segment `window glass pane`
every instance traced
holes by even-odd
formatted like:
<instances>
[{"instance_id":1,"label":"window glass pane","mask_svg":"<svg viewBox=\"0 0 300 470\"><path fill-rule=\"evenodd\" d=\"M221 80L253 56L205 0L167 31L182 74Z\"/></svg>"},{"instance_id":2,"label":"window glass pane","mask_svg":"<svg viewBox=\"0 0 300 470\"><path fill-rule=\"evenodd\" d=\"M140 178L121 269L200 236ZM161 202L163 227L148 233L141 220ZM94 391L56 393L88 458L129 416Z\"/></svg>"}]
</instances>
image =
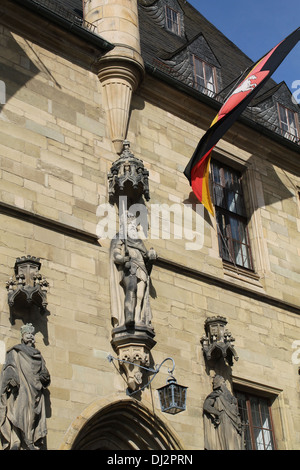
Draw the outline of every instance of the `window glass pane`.
<instances>
[{"instance_id":1,"label":"window glass pane","mask_svg":"<svg viewBox=\"0 0 300 470\"><path fill-rule=\"evenodd\" d=\"M226 207L225 201L223 188L219 185L215 184L213 189L214 191L214 199L215 205L219 206L220 207Z\"/></svg>"},{"instance_id":2,"label":"window glass pane","mask_svg":"<svg viewBox=\"0 0 300 470\"><path fill-rule=\"evenodd\" d=\"M264 430L263 433L265 448L265 450L273 450L274 448L272 436L272 433L268 430Z\"/></svg>"},{"instance_id":3,"label":"window glass pane","mask_svg":"<svg viewBox=\"0 0 300 470\"><path fill-rule=\"evenodd\" d=\"M289 131L292 135L296 136L298 135L296 123L295 115L292 111L288 110L287 109L288 114L289 130Z\"/></svg>"},{"instance_id":4,"label":"window glass pane","mask_svg":"<svg viewBox=\"0 0 300 470\"><path fill-rule=\"evenodd\" d=\"M237 392L238 405L244 432L245 446L246 450L273 450L275 447L273 437L273 433L271 424L270 411L267 399L253 395L249 395L245 393Z\"/></svg>"},{"instance_id":5,"label":"window glass pane","mask_svg":"<svg viewBox=\"0 0 300 470\"><path fill-rule=\"evenodd\" d=\"M261 424L260 418L259 407L258 398L253 396L250 399L251 411L253 423L254 426L259 426L260 428Z\"/></svg>"},{"instance_id":6,"label":"window glass pane","mask_svg":"<svg viewBox=\"0 0 300 470\"><path fill-rule=\"evenodd\" d=\"M290 138L293 136L298 136L298 129L297 129L295 113L289 109L284 107L284 106L279 105L279 110L280 126L283 132L282 133L285 137Z\"/></svg>"},{"instance_id":7,"label":"window glass pane","mask_svg":"<svg viewBox=\"0 0 300 470\"><path fill-rule=\"evenodd\" d=\"M216 183L221 183L220 170L220 168L215 164L213 164L212 167L213 181Z\"/></svg>"},{"instance_id":8,"label":"window glass pane","mask_svg":"<svg viewBox=\"0 0 300 470\"><path fill-rule=\"evenodd\" d=\"M270 429L271 425L270 424L269 409L268 405L265 401L261 401L260 406L261 413L262 425L265 429L266 428Z\"/></svg>"},{"instance_id":9,"label":"window glass pane","mask_svg":"<svg viewBox=\"0 0 300 470\"><path fill-rule=\"evenodd\" d=\"M235 241L233 243L234 248L235 262L235 263L241 266L243 266L244 265L243 260L241 245Z\"/></svg>"},{"instance_id":10,"label":"window glass pane","mask_svg":"<svg viewBox=\"0 0 300 470\"><path fill-rule=\"evenodd\" d=\"M227 228L225 215L217 212L216 214L217 220L218 233L219 243L219 247L220 257L225 260L228 261L232 262L228 248L228 238L226 234Z\"/></svg>"},{"instance_id":11,"label":"window glass pane","mask_svg":"<svg viewBox=\"0 0 300 470\"><path fill-rule=\"evenodd\" d=\"M212 162L213 195L216 212L216 217L219 230L218 236L219 238L220 256L225 260L248 269L252 269L251 257L247 227L247 222L241 182L241 177L238 172L217 162Z\"/></svg>"},{"instance_id":12,"label":"window glass pane","mask_svg":"<svg viewBox=\"0 0 300 470\"><path fill-rule=\"evenodd\" d=\"M206 88L210 90L211 91L215 91L214 81L213 70L208 64L205 64L205 72Z\"/></svg>"},{"instance_id":13,"label":"window glass pane","mask_svg":"<svg viewBox=\"0 0 300 470\"><path fill-rule=\"evenodd\" d=\"M178 12L174 10L167 6L166 7L166 23L167 29L175 33L175 34L179 34L180 30L179 25L179 16Z\"/></svg>"},{"instance_id":14,"label":"window glass pane","mask_svg":"<svg viewBox=\"0 0 300 470\"><path fill-rule=\"evenodd\" d=\"M203 62L198 59L195 56L194 58L195 76L195 81L197 86L201 91L201 88L205 88L205 82L204 71Z\"/></svg>"},{"instance_id":15,"label":"window glass pane","mask_svg":"<svg viewBox=\"0 0 300 470\"><path fill-rule=\"evenodd\" d=\"M226 191L227 199L227 209L231 212L236 212L235 197L235 193L232 191Z\"/></svg>"},{"instance_id":16,"label":"window glass pane","mask_svg":"<svg viewBox=\"0 0 300 470\"><path fill-rule=\"evenodd\" d=\"M233 239L235 240L239 240L240 239L239 234L239 221L236 219L232 217L230 217L231 234Z\"/></svg>"},{"instance_id":17,"label":"window glass pane","mask_svg":"<svg viewBox=\"0 0 300 470\"><path fill-rule=\"evenodd\" d=\"M281 106L279 106L279 111L280 119L281 123L286 125L286 126L288 125L286 111L285 113L285 108Z\"/></svg>"},{"instance_id":18,"label":"window glass pane","mask_svg":"<svg viewBox=\"0 0 300 470\"><path fill-rule=\"evenodd\" d=\"M245 268L250 269L252 268L250 264L250 252L248 246L243 244L242 246L243 260L243 265Z\"/></svg>"},{"instance_id":19,"label":"window glass pane","mask_svg":"<svg viewBox=\"0 0 300 470\"><path fill-rule=\"evenodd\" d=\"M195 71L197 76L202 78L203 82L204 80L204 72L203 63L198 59L196 57L194 61L195 65Z\"/></svg>"},{"instance_id":20,"label":"window glass pane","mask_svg":"<svg viewBox=\"0 0 300 470\"><path fill-rule=\"evenodd\" d=\"M246 398L244 394L240 392L239 391L236 395L238 402L239 412L241 417L241 421L243 426L244 437L245 447L246 450L252 450L252 445L250 432L249 423L248 413L247 409Z\"/></svg>"},{"instance_id":21,"label":"window glass pane","mask_svg":"<svg viewBox=\"0 0 300 470\"><path fill-rule=\"evenodd\" d=\"M214 72L214 68L204 62L200 59L193 55L194 67L195 83L197 87L200 91L209 95L209 96L213 96L215 91Z\"/></svg>"},{"instance_id":22,"label":"window glass pane","mask_svg":"<svg viewBox=\"0 0 300 470\"><path fill-rule=\"evenodd\" d=\"M256 450L264 450L264 448L263 433L261 429L256 429L255 427L254 432L254 434Z\"/></svg>"},{"instance_id":23,"label":"window glass pane","mask_svg":"<svg viewBox=\"0 0 300 470\"><path fill-rule=\"evenodd\" d=\"M242 194L237 192L235 195L235 203L236 213L240 215L245 215L245 208Z\"/></svg>"}]
</instances>

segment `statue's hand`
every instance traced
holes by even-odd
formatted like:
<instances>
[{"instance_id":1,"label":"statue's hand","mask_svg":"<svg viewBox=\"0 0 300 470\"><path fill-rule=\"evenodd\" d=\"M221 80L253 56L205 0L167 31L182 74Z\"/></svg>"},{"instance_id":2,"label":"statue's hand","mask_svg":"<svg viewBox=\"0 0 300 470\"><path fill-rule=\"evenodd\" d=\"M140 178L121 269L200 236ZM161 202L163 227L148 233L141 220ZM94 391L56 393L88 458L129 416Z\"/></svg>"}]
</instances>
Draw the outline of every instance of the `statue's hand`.
<instances>
[{"instance_id":1,"label":"statue's hand","mask_svg":"<svg viewBox=\"0 0 300 470\"><path fill-rule=\"evenodd\" d=\"M213 423L216 428L220 423L220 421L219 416L214 416L213 419Z\"/></svg>"},{"instance_id":2,"label":"statue's hand","mask_svg":"<svg viewBox=\"0 0 300 470\"><path fill-rule=\"evenodd\" d=\"M46 388L50 383L50 377L48 373L47 372L43 372L39 374L39 378L41 383L42 383L43 387Z\"/></svg>"},{"instance_id":3,"label":"statue's hand","mask_svg":"<svg viewBox=\"0 0 300 470\"><path fill-rule=\"evenodd\" d=\"M127 270L128 269L131 267L130 258L129 256L124 256L123 260L124 266Z\"/></svg>"}]
</instances>

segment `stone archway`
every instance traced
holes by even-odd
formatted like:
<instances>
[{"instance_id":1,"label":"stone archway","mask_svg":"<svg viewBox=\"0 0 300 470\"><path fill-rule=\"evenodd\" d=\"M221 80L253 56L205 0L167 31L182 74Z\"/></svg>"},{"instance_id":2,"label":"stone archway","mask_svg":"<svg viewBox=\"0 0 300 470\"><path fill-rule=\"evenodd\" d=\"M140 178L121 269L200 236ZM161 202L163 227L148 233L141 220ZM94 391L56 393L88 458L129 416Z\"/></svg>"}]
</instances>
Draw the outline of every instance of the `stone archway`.
<instances>
[{"instance_id":1,"label":"stone archway","mask_svg":"<svg viewBox=\"0 0 300 470\"><path fill-rule=\"evenodd\" d=\"M95 404L91 406L94 412L91 416L79 417L73 425L67 434L65 443L60 449L79 450L178 450L182 449L178 440L166 425L158 416L153 414L144 406L131 400L121 400L103 407L97 411L95 409Z\"/></svg>"}]
</instances>

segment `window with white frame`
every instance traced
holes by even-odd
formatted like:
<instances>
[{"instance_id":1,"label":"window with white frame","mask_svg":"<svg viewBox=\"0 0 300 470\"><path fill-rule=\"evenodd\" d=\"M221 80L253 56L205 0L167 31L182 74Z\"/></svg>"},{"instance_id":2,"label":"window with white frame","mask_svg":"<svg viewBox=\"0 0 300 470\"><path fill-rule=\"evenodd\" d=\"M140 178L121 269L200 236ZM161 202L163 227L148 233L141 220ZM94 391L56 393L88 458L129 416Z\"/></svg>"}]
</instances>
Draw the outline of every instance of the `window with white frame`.
<instances>
[{"instance_id":1,"label":"window with white frame","mask_svg":"<svg viewBox=\"0 0 300 470\"><path fill-rule=\"evenodd\" d=\"M180 19L180 15L179 12L173 9L168 6L166 6L166 28L170 31L177 35L180 35L181 31Z\"/></svg>"},{"instance_id":2,"label":"window with white frame","mask_svg":"<svg viewBox=\"0 0 300 470\"><path fill-rule=\"evenodd\" d=\"M204 61L198 58L197 56L193 55L194 79L195 88L196 88L203 93L207 94L209 96L213 97L216 93L216 87L215 68L210 65Z\"/></svg>"},{"instance_id":3,"label":"window with white frame","mask_svg":"<svg viewBox=\"0 0 300 470\"><path fill-rule=\"evenodd\" d=\"M283 136L291 140L293 140L298 139L299 135L297 116L293 111L278 103L279 118L281 133Z\"/></svg>"}]
</instances>

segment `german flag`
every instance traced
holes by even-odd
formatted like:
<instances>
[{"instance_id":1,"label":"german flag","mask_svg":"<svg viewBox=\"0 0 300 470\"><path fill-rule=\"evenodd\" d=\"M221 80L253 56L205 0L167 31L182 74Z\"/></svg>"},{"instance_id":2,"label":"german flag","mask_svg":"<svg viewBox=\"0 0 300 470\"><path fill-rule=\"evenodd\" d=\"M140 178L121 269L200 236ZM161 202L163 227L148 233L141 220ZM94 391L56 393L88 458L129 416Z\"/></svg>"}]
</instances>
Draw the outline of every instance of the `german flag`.
<instances>
[{"instance_id":1,"label":"german flag","mask_svg":"<svg viewBox=\"0 0 300 470\"><path fill-rule=\"evenodd\" d=\"M200 201L213 216L214 212L210 196L209 187L209 170L212 150L225 133L234 123L250 102L274 72L287 55L300 39L300 28L298 28L285 39L272 49L254 64L247 76L243 79L229 96L212 122L210 127L198 144L192 157L185 169L184 174L189 181L194 193Z\"/></svg>"}]
</instances>

